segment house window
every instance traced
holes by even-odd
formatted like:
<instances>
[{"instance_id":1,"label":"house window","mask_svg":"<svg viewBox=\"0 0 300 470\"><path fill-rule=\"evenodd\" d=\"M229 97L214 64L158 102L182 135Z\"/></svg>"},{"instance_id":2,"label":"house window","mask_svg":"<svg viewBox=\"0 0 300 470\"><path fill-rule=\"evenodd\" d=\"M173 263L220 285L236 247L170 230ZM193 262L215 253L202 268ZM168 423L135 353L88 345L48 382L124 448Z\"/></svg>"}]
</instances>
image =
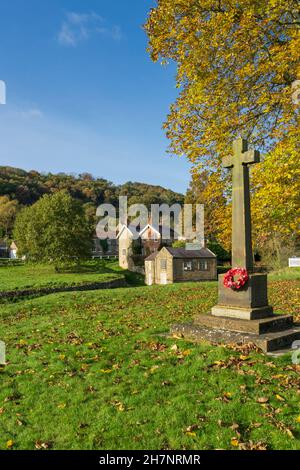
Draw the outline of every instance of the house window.
<instances>
[{"instance_id":1,"label":"house window","mask_svg":"<svg viewBox=\"0 0 300 470\"><path fill-rule=\"evenodd\" d=\"M126 256L127 250L125 249L122 250L122 255L125 256Z\"/></svg>"},{"instance_id":2,"label":"house window","mask_svg":"<svg viewBox=\"0 0 300 470\"><path fill-rule=\"evenodd\" d=\"M207 261L203 260L202 260L200 261L199 262L199 269L200 271L204 271L208 270L208 265Z\"/></svg>"},{"instance_id":3,"label":"house window","mask_svg":"<svg viewBox=\"0 0 300 470\"><path fill-rule=\"evenodd\" d=\"M166 270L167 268L167 261L166 259L162 259L160 262L161 271L162 270Z\"/></svg>"},{"instance_id":4,"label":"house window","mask_svg":"<svg viewBox=\"0 0 300 470\"><path fill-rule=\"evenodd\" d=\"M183 263L183 267L184 271L192 271L192 261L184 261Z\"/></svg>"}]
</instances>

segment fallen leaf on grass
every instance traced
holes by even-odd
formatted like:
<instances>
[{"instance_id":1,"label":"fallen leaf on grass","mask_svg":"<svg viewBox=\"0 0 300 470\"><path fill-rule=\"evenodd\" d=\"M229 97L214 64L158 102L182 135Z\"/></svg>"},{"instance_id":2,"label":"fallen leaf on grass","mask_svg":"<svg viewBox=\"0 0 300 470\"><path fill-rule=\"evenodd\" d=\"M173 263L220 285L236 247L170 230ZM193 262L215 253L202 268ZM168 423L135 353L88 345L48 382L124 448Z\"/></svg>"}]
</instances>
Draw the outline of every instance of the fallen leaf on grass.
<instances>
[{"instance_id":1,"label":"fallen leaf on grass","mask_svg":"<svg viewBox=\"0 0 300 470\"><path fill-rule=\"evenodd\" d=\"M238 439L234 438L232 438L231 441L231 445L235 447L238 447L239 446L239 442Z\"/></svg>"},{"instance_id":2,"label":"fallen leaf on grass","mask_svg":"<svg viewBox=\"0 0 300 470\"><path fill-rule=\"evenodd\" d=\"M8 448L12 448L14 444L14 441L12 440L8 440L6 443L6 447Z\"/></svg>"},{"instance_id":3,"label":"fallen leaf on grass","mask_svg":"<svg viewBox=\"0 0 300 470\"><path fill-rule=\"evenodd\" d=\"M51 448L51 444L48 442L36 441L35 444L35 448L38 450L46 450Z\"/></svg>"},{"instance_id":4,"label":"fallen leaf on grass","mask_svg":"<svg viewBox=\"0 0 300 470\"><path fill-rule=\"evenodd\" d=\"M253 443L253 441L249 441L248 443L240 443L239 447L241 451L242 450L258 450L263 451L267 450L267 447L265 443L261 442Z\"/></svg>"},{"instance_id":5,"label":"fallen leaf on grass","mask_svg":"<svg viewBox=\"0 0 300 470\"><path fill-rule=\"evenodd\" d=\"M269 398L265 397L261 397L257 399L257 403L264 404L268 402L269 400Z\"/></svg>"},{"instance_id":6,"label":"fallen leaf on grass","mask_svg":"<svg viewBox=\"0 0 300 470\"><path fill-rule=\"evenodd\" d=\"M199 428L200 427L196 424L193 425L189 426L188 426L185 431L186 434L190 433L191 435L191 433L195 434L195 430L198 430Z\"/></svg>"},{"instance_id":7,"label":"fallen leaf on grass","mask_svg":"<svg viewBox=\"0 0 300 470\"><path fill-rule=\"evenodd\" d=\"M184 335L182 334L174 334L171 336L175 339L183 339L184 337Z\"/></svg>"},{"instance_id":8,"label":"fallen leaf on grass","mask_svg":"<svg viewBox=\"0 0 300 470\"><path fill-rule=\"evenodd\" d=\"M240 355L239 359L242 361L246 361L249 360L249 356L244 355Z\"/></svg>"},{"instance_id":9,"label":"fallen leaf on grass","mask_svg":"<svg viewBox=\"0 0 300 470\"><path fill-rule=\"evenodd\" d=\"M276 396L277 400L281 401L285 401L285 399L281 396L278 394L276 394Z\"/></svg>"},{"instance_id":10,"label":"fallen leaf on grass","mask_svg":"<svg viewBox=\"0 0 300 470\"><path fill-rule=\"evenodd\" d=\"M288 435L290 438L294 439L295 437L292 432L289 428L286 428L285 431Z\"/></svg>"},{"instance_id":11,"label":"fallen leaf on grass","mask_svg":"<svg viewBox=\"0 0 300 470\"><path fill-rule=\"evenodd\" d=\"M234 424L231 426L230 425L230 429L235 430L239 429L240 426L236 423L232 423Z\"/></svg>"},{"instance_id":12,"label":"fallen leaf on grass","mask_svg":"<svg viewBox=\"0 0 300 470\"><path fill-rule=\"evenodd\" d=\"M187 356L188 356L193 352L190 350L187 350L183 351L182 355L186 357Z\"/></svg>"},{"instance_id":13,"label":"fallen leaf on grass","mask_svg":"<svg viewBox=\"0 0 300 470\"><path fill-rule=\"evenodd\" d=\"M116 402L115 404L115 408L116 407L118 411L123 412L125 411L125 407L123 403L121 402Z\"/></svg>"}]
</instances>

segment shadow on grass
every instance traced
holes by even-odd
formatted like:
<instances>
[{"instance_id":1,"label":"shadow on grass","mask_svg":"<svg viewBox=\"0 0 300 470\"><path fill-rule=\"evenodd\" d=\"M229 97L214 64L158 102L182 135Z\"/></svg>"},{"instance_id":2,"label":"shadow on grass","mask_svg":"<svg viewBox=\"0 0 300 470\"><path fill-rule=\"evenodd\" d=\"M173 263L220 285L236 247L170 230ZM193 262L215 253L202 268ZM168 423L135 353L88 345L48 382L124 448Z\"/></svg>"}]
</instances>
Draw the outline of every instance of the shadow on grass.
<instances>
[{"instance_id":1,"label":"shadow on grass","mask_svg":"<svg viewBox=\"0 0 300 470\"><path fill-rule=\"evenodd\" d=\"M110 261L106 260L102 260L92 260L82 261L79 263L62 264L55 267L55 272L62 274L68 274L101 273L114 273L122 270L117 266L116 260Z\"/></svg>"},{"instance_id":2,"label":"shadow on grass","mask_svg":"<svg viewBox=\"0 0 300 470\"><path fill-rule=\"evenodd\" d=\"M127 271L124 271L125 280L129 287L145 287L145 283L144 276L140 274L126 270Z\"/></svg>"}]
</instances>

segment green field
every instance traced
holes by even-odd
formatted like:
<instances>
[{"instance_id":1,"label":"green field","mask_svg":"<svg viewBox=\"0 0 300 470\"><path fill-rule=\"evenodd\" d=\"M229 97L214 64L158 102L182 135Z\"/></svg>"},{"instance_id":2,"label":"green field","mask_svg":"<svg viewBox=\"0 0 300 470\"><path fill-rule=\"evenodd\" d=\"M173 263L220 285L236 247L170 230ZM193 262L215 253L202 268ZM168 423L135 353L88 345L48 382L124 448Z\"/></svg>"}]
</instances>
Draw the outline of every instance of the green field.
<instances>
[{"instance_id":1,"label":"green field","mask_svg":"<svg viewBox=\"0 0 300 470\"><path fill-rule=\"evenodd\" d=\"M48 265L27 264L15 266L0 266L0 291L8 291L26 289L36 289L44 287L58 287L79 285L107 281L123 277L123 274L118 266L117 262L103 262L97 260L84 263L79 267L69 267L67 271L56 272L54 266Z\"/></svg>"},{"instance_id":2,"label":"green field","mask_svg":"<svg viewBox=\"0 0 300 470\"><path fill-rule=\"evenodd\" d=\"M237 449L241 448L276 449L300 449L299 366L293 365L290 356L274 359L263 355L248 347L216 347L205 343L193 344L178 338L167 338L161 334L167 332L171 323L191 320L196 313L207 313L217 298L217 283L213 282L146 287L135 287L104 291L55 294L12 304L0 305L0 338L7 343L7 366L0 371L0 448L23 449ZM270 299L278 313L292 313L299 316L299 280L287 279L270 282Z\"/></svg>"}]
</instances>

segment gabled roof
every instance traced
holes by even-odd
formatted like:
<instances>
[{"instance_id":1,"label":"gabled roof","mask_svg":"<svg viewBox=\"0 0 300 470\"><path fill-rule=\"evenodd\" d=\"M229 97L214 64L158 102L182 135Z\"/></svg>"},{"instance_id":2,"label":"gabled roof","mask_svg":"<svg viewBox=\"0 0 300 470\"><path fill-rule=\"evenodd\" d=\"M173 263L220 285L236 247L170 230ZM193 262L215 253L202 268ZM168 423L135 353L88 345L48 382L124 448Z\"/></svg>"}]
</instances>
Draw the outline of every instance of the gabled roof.
<instances>
[{"instance_id":1,"label":"gabled roof","mask_svg":"<svg viewBox=\"0 0 300 470\"><path fill-rule=\"evenodd\" d=\"M158 229L158 230L152 225L151 224L147 224L142 230L141 228L133 226L131 229L131 226L122 225L122 227L120 227L120 230L117 236L118 239L125 230L127 230L131 236L132 235L134 234L134 230L138 230L140 229L139 236L141 237L146 230L149 229L153 230L161 239L163 234L163 228L161 224ZM175 234L174 230L170 227L170 234L171 238L174 238Z\"/></svg>"},{"instance_id":2,"label":"gabled roof","mask_svg":"<svg viewBox=\"0 0 300 470\"><path fill-rule=\"evenodd\" d=\"M133 232L132 231L128 226L124 225L120 228L120 230L117 236L117 239L119 239L122 233L127 230L131 236L133 236Z\"/></svg>"},{"instance_id":3,"label":"gabled roof","mask_svg":"<svg viewBox=\"0 0 300 470\"><path fill-rule=\"evenodd\" d=\"M151 261L155 260L156 256L157 256L158 252L155 252L153 253L144 260L147 261Z\"/></svg>"},{"instance_id":4,"label":"gabled roof","mask_svg":"<svg viewBox=\"0 0 300 470\"><path fill-rule=\"evenodd\" d=\"M205 259L209 258L211 259L216 258L216 255L209 250L208 248L204 248L204 247L199 250L188 250L181 248L175 248L165 247L165 248L171 255L174 259ZM156 257L160 252L156 252L152 254L144 261L151 261L155 259Z\"/></svg>"},{"instance_id":5,"label":"gabled roof","mask_svg":"<svg viewBox=\"0 0 300 470\"><path fill-rule=\"evenodd\" d=\"M144 232L148 229L149 229L153 230L156 234L160 236L161 235L160 231L156 230L155 227L149 224L148 224L140 231L139 235L142 236Z\"/></svg>"},{"instance_id":6,"label":"gabled roof","mask_svg":"<svg viewBox=\"0 0 300 470\"><path fill-rule=\"evenodd\" d=\"M166 248L172 256L174 258L179 259L177 258L188 259L210 258L216 258L216 255L209 250L209 249L204 247L199 250L188 250L181 248L174 248L166 247Z\"/></svg>"}]
</instances>

